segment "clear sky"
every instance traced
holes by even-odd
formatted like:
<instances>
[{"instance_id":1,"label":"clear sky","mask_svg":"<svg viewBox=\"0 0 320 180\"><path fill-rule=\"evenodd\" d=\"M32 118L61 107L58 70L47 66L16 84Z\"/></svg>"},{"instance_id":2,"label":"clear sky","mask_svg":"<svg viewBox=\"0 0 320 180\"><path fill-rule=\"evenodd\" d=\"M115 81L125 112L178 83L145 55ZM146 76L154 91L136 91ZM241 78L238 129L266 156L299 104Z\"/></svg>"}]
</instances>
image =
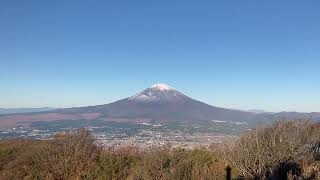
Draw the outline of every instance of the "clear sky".
<instances>
[{"instance_id":1,"label":"clear sky","mask_svg":"<svg viewBox=\"0 0 320 180\"><path fill-rule=\"evenodd\" d=\"M49 1L31 0L1 0L0 5L0 107L65 107L104 104L132 95L158 82L163 82L194 98L216 106L240 109L262 109L272 111L320 111L320 0L315 0L270 0L266 1L246 0L200 0L144 0L94 0L90 1L70 0L53 0Z\"/></svg>"}]
</instances>

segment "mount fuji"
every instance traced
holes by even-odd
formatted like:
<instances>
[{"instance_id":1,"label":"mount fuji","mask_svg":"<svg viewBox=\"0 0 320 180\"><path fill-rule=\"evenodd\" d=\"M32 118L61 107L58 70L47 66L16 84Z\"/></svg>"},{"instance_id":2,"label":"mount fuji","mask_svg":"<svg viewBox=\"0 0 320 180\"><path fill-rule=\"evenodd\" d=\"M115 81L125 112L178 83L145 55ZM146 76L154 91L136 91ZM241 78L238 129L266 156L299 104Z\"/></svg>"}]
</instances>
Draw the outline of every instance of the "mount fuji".
<instances>
[{"instance_id":1,"label":"mount fuji","mask_svg":"<svg viewBox=\"0 0 320 180\"><path fill-rule=\"evenodd\" d=\"M97 120L104 122L108 122L112 121L117 122L126 122L130 123L145 122L153 122L157 123L166 122L180 122L184 123L189 122L199 122L197 123L216 122L245 123L253 127L258 123L271 122L282 118L293 119L311 119L320 121L320 113L303 113L291 112L269 113L257 113L245 111L222 108L209 105L191 98L165 84L155 84L133 96L108 104L83 107L78 107L52 110L50 111L14 114L0 115L0 129L8 129L16 127L22 124L32 124L32 122L42 121L79 120L84 121Z\"/></svg>"},{"instance_id":2,"label":"mount fuji","mask_svg":"<svg viewBox=\"0 0 320 180\"><path fill-rule=\"evenodd\" d=\"M160 84L155 84L133 96L109 104L94 106L75 108L64 109L53 111L57 113L70 114L99 113L99 118L113 119L125 119L129 121L132 119L146 119L156 121L208 121L212 120L231 121L252 121L257 116L253 113L222 108L212 106L202 102L193 99L167 85L158 83Z\"/></svg>"},{"instance_id":3,"label":"mount fuji","mask_svg":"<svg viewBox=\"0 0 320 180\"><path fill-rule=\"evenodd\" d=\"M155 84L149 88L133 96L128 98L129 101L144 103L172 103L190 100L192 99L183 94L177 91L171 87L165 84L162 84L158 83L160 84Z\"/></svg>"}]
</instances>

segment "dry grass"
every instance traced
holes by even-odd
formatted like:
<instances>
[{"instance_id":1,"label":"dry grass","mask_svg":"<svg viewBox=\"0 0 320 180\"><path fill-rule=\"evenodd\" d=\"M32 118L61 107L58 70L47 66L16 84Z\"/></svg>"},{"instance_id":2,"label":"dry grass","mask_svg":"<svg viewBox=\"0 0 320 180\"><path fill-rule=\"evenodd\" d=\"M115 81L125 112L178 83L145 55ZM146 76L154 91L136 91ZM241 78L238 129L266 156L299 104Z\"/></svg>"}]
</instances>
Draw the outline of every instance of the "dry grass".
<instances>
[{"instance_id":1,"label":"dry grass","mask_svg":"<svg viewBox=\"0 0 320 180\"><path fill-rule=\"evenodd\" d=\"M0 179L78 179L86 174L95 167L95 163L100 151L98 147L94 143L93 136L88 132L84 130L80 130L75 132L64 134L55 135L52 139L46 141L26 140L10 140L1 143L1 160L4 159L1 169Z\"/></svg>"},{"instance_id":2,"label":"dry grass","mask_svg":"<svg viewBox=\"0 0 320 180\"><path fill-rule=\"evenodd\" d=\"M241 136L240 140L232 144L226 145L218 150L221 158L238 168L243 176L252 178L271 177L286 177L288 173L292 176L301 177L319 176L320 169L318 165L320 160L315 157L319 156L320 128L319 124L312 123L311 121L292 121L290 122L280 121L270 126L257 128Z\"/></svg>"},{"instance_id":3,"label":"dry grass","mask_svg":"<svg viewBox=\"0 0 320 180\"><path fill-rule=\"evenodd\" d=\"M201 148L190 150L166 147L156 147L145 150L141 150L132 146L114 149L103 149L96 145L93 135L84 129L73 132L55 135L51 139L43 141L31 140L0 140L0 179L77 179L109 179L120 180L124 179L131 180L158 180L181 179L197 180L216 179L225 179L225 168L228 163L233 167L233 177L240 175L247 178L268 178L281 179L285 178L312 179L320 179L320 125L309 121L295 121L293 122L278 122L271 126L261 127L244 134L238 141L222 145L213 145L211 149L205 149Z\"/></svg>"}]
</instances>

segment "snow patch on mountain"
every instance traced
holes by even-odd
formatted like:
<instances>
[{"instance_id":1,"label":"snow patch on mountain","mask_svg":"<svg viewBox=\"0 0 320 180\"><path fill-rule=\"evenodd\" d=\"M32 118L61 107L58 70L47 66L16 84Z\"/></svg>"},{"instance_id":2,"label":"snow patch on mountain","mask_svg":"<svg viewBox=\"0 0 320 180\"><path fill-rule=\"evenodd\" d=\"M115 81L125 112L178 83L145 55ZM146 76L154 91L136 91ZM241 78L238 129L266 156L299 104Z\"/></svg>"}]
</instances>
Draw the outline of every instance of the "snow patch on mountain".
<instances>
[{"instance_id":1,"label":"snow patch on mountain","mask_svg":"<svg viewBox=\"0 0 320 180\"><path fill-rule=\"evenodd\" d=\"M159 83L152 85L151 88L160 90L164 91L162 90L175 90L173 88L166 84L162 83Z\"/></svg>"},{"instance_id":2,"label":"snow patch on mountain","mask_svg":"<svg viewBox=\"0 0 320 180\"><path fill-rule=\"evenodd\" d=\"M187 99L191 99L190 98L181 93L177 91L173 88L166 84L159 83L153 85L149 88L133 96L128 98L128 100L139 102L153 102L162 103L171 102L175 102Z\"/></svg>"}]
</instances>

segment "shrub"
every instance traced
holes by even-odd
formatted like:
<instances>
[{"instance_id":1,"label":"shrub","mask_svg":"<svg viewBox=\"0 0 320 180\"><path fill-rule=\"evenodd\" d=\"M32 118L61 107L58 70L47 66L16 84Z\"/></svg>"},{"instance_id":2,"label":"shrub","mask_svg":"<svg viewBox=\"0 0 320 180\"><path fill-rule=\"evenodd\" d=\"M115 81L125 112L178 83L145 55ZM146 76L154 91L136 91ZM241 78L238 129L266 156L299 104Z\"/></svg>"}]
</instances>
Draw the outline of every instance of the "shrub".
<instances>
[{"instance_id":1,"label":"shrub","mask_svg":"<svg viewBox=\"0 0 320 180\"><path fill-rule=\"evenodd\" d=\"M295 164L299 163L303 160L309 158L310 147L319 142L319 134L320 130L319 126L309 121L295 121L291 122L279 121L273 125L255 129L243 135L239 141L225 149L223 155L227 161L235 166L240 170L241 174L252 178L263 177L276 173L278 169L284 165ZM293 169L288 169L288 173L290 171Z\"/></svg>"},{"instance_id":2,"label":"shrub","mask_svg":"<svg viewBox=\"0 0 320 180\"><path fill-rule=\"evenodd\" d=\"M98 159L97 160L96 166L94 170L83 179L95 179L99 180L108 179L120 180L128 178L131 174L132 174L131 169L134 165L139 159L139 155L137 149L133 147L128 146L128 147L121 148L116 150L104 149L100 154Z\"/></svg>"},{"instance_id":3,"label":"shrub","mask_svg":"<svg viewBox=\"0 0 320 180\"><path fill-rule=\"evenodd\" d=\"M83 129L67 133L60 133L47 140L0 140L0 179L86 179L91 180L95 179L134 180L158 180L181 179L192 180L225 179L225 170L226 164L232 165L233 177L240 175L249 179L258 178L271 178L275 179L298 178L320 179L320 124L309 121L301 121L287 122L281 121L272 125L254 129L244 134L235 142L212 146L211 149L199 148L190 150L165 146L146 149L140 149L130 146L113 149L103 149L96 145L95 139L91 133Z\"/></svg>"},{"instance_id":4,"label":"shrub","mask_svg":"<svg viewBox=\"0 0 320 180\"><path fill-rule=\"evenodd\" d=\"M225 163L222 161L217 159L217 157L214 152L207 149L198 149L190 150L175 148L163 147L159 149L152 149L142 154L141 161L138 162L137 166L134 167L134 177L137 179L175 179L179 180L190 179L190 180L195 179L222 179L225 175Z\"/></svg>"},{"instance_id":5,"label":"shrub","mask_svg":"<svg viewBox=\"0 0 320 180\"><path fill-rule=\"evenodd\" d=\"M95 145L93 136L87 131L81 129L77 131L53 136L52 139L45 141L38 141L26 140L26 148L21 148L25 151L19 151L12 160L4 165L0 179L78 179L88 173L95 165L96 159L100 149Z\"/></svg>"}]
</instances>

